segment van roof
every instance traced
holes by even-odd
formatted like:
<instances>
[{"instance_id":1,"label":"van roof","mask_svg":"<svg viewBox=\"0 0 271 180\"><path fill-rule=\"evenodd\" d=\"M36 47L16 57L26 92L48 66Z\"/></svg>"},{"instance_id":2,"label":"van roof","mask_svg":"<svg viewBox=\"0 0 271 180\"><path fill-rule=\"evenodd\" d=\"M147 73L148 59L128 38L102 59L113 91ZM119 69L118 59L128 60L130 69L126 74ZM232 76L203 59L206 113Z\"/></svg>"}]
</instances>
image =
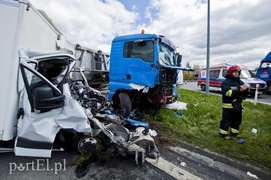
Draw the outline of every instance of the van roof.
<instances>
[{"instance_id":1,"label":"van roof","mask_svg":"<svg viewBox=\"0 0 271 180\"><path fill-rule=\"evenodd\" d=\"M211 64L210 69L214 70L212 69L220 69L224 68L227 69L235 64L223 63L221 63L216 65L212 65ZM244 65L237 65L242 69L249 69ZM201 70L206 70L206 67L202 67Z\"/></svg>"}]
</instances>

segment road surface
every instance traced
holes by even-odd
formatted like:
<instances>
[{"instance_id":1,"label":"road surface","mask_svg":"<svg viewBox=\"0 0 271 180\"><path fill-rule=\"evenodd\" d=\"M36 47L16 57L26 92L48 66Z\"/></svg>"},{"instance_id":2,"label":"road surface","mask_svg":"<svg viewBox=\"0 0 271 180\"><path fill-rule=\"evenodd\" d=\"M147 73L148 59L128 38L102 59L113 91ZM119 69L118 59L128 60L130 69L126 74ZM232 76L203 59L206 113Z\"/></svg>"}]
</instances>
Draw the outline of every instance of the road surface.
<instances>
[{"instance_id":1,"label":"road surface","mask_svg":"<svg viewBox=\"0 0 271 180\"><path fill-rule=\"evenodd\" d=\"M206 93L205 91L201 91L200 89L201 88L197 86L197 82L195 81L191 81L193 82L189 82L182 84L184 85L179 85L180 88L192 90L204 93ZM258 102L261 103L271 105L271 95L265 94L261 94L257 99L257 104ZM215 88L210 87L209 90L209 92L210 94L221 95L221 91ZM253 102L254 102L255 98L255 97L248 96L246 100Z\"/></svg>"},{"instance_id":2,"label":"road surface","mask_svg":"<svg viewBox=\"0 0 271 180\"><path fill-rule=\"evenodd\" d=\"M85 176L81 177L80 179L85 180L89 179L100 180L108 179L112 180L116 179L121 180L172 180L176 179L195 180L201 179L212 180L220 179L221 180L232 180L251 179L251 177L247 175L247 171L252 171L247 168L245 172L239 168L240 164L236 167L222 163L217 160L217 154L215 159L178 147L170 147L162 152L161 153L161 157L157 162L151 159L146 159L145 165L136 165L134 159L130 157L125 158L116 154L112 154L104 159L89 163ZM17 157L12 153L6 153L0 154L1 165L0 168L0 180L36 180L75 179L79 179L75 172L77 165L71 165L76 155L72 152L53 152L52 157L50 158ZM260 178L261 173L255 174Z\"/></svg>"}]
</instances>

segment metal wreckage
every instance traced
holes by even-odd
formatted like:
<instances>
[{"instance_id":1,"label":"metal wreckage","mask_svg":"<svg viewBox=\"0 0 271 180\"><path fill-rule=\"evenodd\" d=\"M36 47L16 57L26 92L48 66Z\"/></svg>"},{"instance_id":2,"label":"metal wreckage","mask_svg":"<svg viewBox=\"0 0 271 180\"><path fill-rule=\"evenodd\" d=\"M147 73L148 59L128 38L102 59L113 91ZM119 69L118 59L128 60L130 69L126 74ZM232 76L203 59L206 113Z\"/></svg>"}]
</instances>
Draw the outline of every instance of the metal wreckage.
<instances>
[{"instance_id":1,"label":"metal wreckage","mask_svg":"<svg viewBox=\"0 0 271 180\"><path fill-rule=\"evenodd\" d=\"M83 68L75 67L75 60L73 56L59 53L53 54L45 54L40 52L30 51L20 51L20 68L21 74L19 82L24 83L18 85L23 87L20 96L20 103L18 115L18 129L15 144L15 155L24 156L50 157L52 149L71 149L81 153L85 152L92 153L96 151L98 146L105 150L109 147L113 147L121 156L134 155L136 164L144 163L146 157L154 158L158 160L159 156L159 151L151 134L154 131L150 129L148 123L138 121L131 118L123 118L120 112L115 111L110 101L106 100L101 92L89 86L83 72Z\"/></svg>"}]
</instances>

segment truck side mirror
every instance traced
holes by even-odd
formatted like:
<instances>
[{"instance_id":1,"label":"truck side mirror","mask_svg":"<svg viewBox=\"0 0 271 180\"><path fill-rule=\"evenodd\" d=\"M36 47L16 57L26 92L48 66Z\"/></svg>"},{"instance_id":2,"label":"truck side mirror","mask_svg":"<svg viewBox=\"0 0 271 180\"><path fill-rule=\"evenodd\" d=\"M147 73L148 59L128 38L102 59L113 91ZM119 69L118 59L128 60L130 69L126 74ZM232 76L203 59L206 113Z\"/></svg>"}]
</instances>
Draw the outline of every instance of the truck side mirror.
<instances>
[{"instance_id":1,"label":"truck side mirror","mask_svg":"<svg viewBox=\"0 0 271 180\"><path fill-rule=\"evenodd\" d=\"M182 60L182 55L178 54L177 57L177 66L179 66L180 68Z\"/></svg>"},{"instance_id":2,"label":"truck side mirror","mask_svg":"<svg viewBox=\"0 0 271 180\"><path fill-rule=\"evenodd\" d=\"M64 100L65 96L62 94L54 94L52 88L48 86L44 85L46 86L41 86L36 88L34 91L34 109L40 111L40 113L49 111L53 109L59 108L64 106Z\"/></svg>"}]
</instances>

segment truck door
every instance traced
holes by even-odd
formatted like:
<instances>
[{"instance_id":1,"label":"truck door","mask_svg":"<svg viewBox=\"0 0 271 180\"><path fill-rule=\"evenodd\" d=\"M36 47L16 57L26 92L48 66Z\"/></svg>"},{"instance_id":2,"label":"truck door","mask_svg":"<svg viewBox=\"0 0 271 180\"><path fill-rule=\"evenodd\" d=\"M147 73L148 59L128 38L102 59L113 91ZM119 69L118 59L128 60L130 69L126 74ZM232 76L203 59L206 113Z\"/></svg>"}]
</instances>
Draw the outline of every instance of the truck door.
<instances>
[{"instance_id":1,"label":"truck door","mask_svg":"<svg viewBox=\"0 0 271 180\"><path fill-rule=\"evenodd\" d=\"M271 94L271 60L262 60L260 65L256 73L256 77L260 78L261 79L267 83L267 93L270 94ZM269 52L270 56L271 58L271 55Z\"/></svg>"},{"instance_id":2,"label":"truck door","mask_svg":"<svg viewBox=\"0 0 271 180\"><path fill-rule=\"evenodd\" d=\"M121 66L126 67L127 67L127 71L125 74L126 78L125 76L126 81L131 83L149 86L153 86L155 82L155 78L157 77L158 73L157 69L155 68L154 55L154 42L151 40L137 40L133 42L125 42L124 47L124 61L123 61Z\"/></svg>"}]
</instances>

